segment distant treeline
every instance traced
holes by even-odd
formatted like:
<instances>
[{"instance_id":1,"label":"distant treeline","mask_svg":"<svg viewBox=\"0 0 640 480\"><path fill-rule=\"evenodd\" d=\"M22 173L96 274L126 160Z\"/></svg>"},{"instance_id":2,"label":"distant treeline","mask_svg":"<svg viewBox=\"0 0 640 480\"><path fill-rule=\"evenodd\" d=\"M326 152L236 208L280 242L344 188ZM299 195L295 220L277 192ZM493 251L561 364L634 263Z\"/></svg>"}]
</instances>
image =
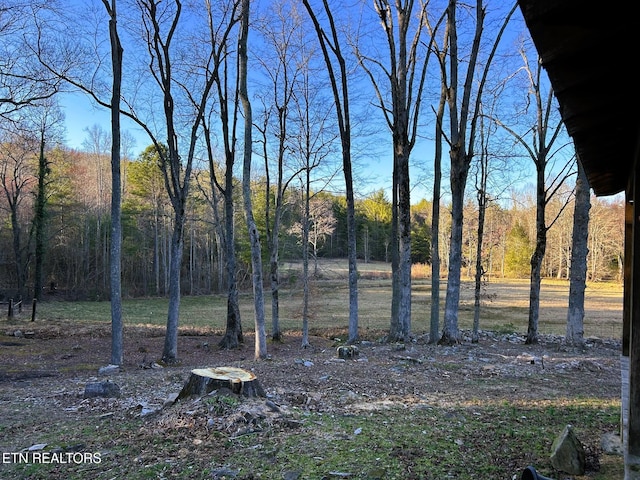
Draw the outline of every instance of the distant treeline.
<instances>
[{"instance_id":1,"label":"distant treeline","mask_svg":"<svg viewBox=\"0 0 640 480\"><path fill-rule=\"evenodd\" d=\"M59 148L47 153L47 196L45 222L46 239L41 283L44 296L53 295L69 299L109 299L110 192L111 186L109 156ZM124 296L163 296L167 293L172 214L160 170L152 159L142 156L135 160L123 159L123 239L122 282ZM3 154L0 158L4 172L15 171L13 180L4 175L5 193L0 200L1 227L0 232L0 292L4 298L32 298L34 281L34 245L33 232L37 178L37 154L23 152L24 156ZM215 218L222 218L222 199L212 193L207 171L196 171L188 211L184 238L185 246L182 270L182 292L188 296L226 291L222 224ZM520 192L517 202L490 202L485 223L483 268L485 275L493 277L528 277L530 270L530 258L535 238L535 196ZM621 200L592 198L589 238L588 281L621 278L623 244L624 208ZM311 196L309 212L309 251L316 257L347 257L346 202L344 196L318 191ZM381 189L357 201L357 236L358 256L361 261L390 261L391 233L391 202ZM573 207L565 208L558 200L548 206L549 218L555 220L549 230L549 240L542 274L548 277L567 278L569 270ZM304 202L303 190L292 186L286 191L280 236L280 261L300 259ZM412 262L429 264L431 257L431 201L417 198L412 207ZM473 275L477 238L477 205L470 190L465 212L464 247L464 274ZM241 198L237 197L236 206L235 238L240 270L239 280L249 287L250 254ZM267 212L273 212L274 195L267 195L264 181L254 181L254 214L260 230L262 242L266 242ZM440 242L443 276L447 270L449 227L450 221L445 202L440 227ZM266 266L269 249L262 249ZM4 152L18 147L3 145Z\"/></svg>"}]
</instances>

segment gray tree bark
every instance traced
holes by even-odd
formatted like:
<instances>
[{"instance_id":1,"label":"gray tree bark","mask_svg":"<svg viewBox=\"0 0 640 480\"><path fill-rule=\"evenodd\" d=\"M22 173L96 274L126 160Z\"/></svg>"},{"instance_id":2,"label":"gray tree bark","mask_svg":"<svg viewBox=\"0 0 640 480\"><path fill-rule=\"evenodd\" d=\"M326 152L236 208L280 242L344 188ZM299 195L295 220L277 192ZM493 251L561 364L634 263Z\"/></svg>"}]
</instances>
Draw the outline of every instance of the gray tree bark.
<instances>
[{"instance_id":1,"label":"gray tree bark","mask_svg":"<svg viewBox=\"0 0 640 480\"><path fill-rule=\"evenodd\" d=\"M456 20L457 0L449 0L447 26L449 34L450 58L450 79L447 98L450 120L450 157L451 161L450 178L452 202L451 207L452 223L451 227L448 277L444 313L444 325L439 344L454 344L459 342L458 313L460 290L462 255L463 205L467 178L473 153L473 132L469 137L469 152L466 151L467 131L469 116L474 123L477 112L470 113L469 106L481 35L482 36L485 12L481 0L476 1L476 20L474 44L468 65L467 75L463 88L461 105L458 104L458 42Z\"/></svg>"},{"instance_id":2,"label":"gray tree bark","mask_svg":"<svg viewBox=\"0 0 640 480\"><path fill-rule=\"evenodd\" d=\"M218 344L222 348L230 349L237 348L243 341L243 336L240 311L239 306L239 296L237 278L237 262L235 248L235 240L233 186L234 180L233 176L234 154L230 150L226 150L226 159L225 186L223 190L225 219L225 234L224 243L225 249L227 292L227 313L225 334Z\"/></svg>"},{"instance_id":3,"label":"gray tree bark","mask_svg":"<svg viewBox=\"0 0 640 480\"><path fill-rule=\"evenodd\" d=\"M440 275L441 261L439 249L440 245L439 238L440 208L442 166L442 124L446 102L446 90L443 85L439 105L436 114L436 127L434 161L434 178L432 212L431 235L431 299L430 322L430 330L429 343L434 344L438 342L440 331L439 321L440 315ZM441 63L447 55L441 55L440 58Z\"/></svg>"},{"instance_id":4,"label":"gray tree bark","mask_svg":"<svg viewBox=\"0 0 640 480\"><path fill-rule=\"evenodd\" d=\"M451 164L450 177L452 201L452 223L450 241L449 268L442 335L439 344L453 344L459 342L458 313L461 281L464 194L469 170L473 157L476 138L476 127L480 112L483 91L492 61L505 29L517 6L513 6L504 19L501 28L497 34L491 51L484 65L481 79L479 83L474 79L474 73L477 66L481 40L484 30L485 8L482 0L476 0L476 21L474 38L463 88L461 102L458 106L458 72L459 64L456 16L457 0L450 0L448 10L449 17L447 23L450 53L450 80L443 78L444 83L449 85L447 102L449 106L450 128L449 136ZM471 106L471 92L476 87L475 104Z\"/></svg>"},{"instance_id":5,"label":"gray tree bark","mask_svg":"<svg viewBox=\"0 0 640 480\"><path fill-rule=\"evenodd\" d=\"M379 80L366 65L368 59L360 54L360 60L373 85L392 136L394 157L393 182L393 205L392 302L389 341L407 341L411 335L411 229L409 160L417 134L417 124L430 49L427 47L427 56L420 60L418 56L418 46L421 42L421 35L427 25L426 4L421 4L418 12L414 14L414 1L392 2L386 0L375 0L374 5L386 37L389 55L389 67L383 68L386 79L389 83L390 102L384 101ZM413 38L409 38L410 29L414 16L417 18ZM380 64L376 59L371 63Z\"/></svg>"},{"instance_id":6,"label":"gray tree bark","mask_svg":"<svg viewBox=\"0 0 640 480\"><path fill-rule=\"evenodd\" d=\"M479 340L479 332L482 282L484 271L482 264L483 242L486 211L488 201L487 184L489 165L488 153L486 150L486 138L483 134L484 130L481 130L481 141L482 149L480 156L476 184L478 207L478 216L477 239L475 270L474 295L474 315L472 331L472 342L476 344Z\"/></svg>"},{"instance_id":7,"label":"gray tree bark","mask_svg":"<svg viewBox=\"0 0 640 480\"><path fill-rule=\"evenodd\" d=\"M227 300L227 313L225 333L218 344L220 348L230 349L237 348L243 341L243 336L239 303L239 297L237 277L237 261L235 249L234 213L234 168L236 152L236 126L239 106L237 98L233 99L229 93L228 77L232 76L228 71L229 38L235 26L241 19L238 13L240 2L233 0L226 25L222 26L210 25L211 30L210 35L217 40L212 48L212 80L216 89L220 127L220 136L223 144L225 161L224 180L224 186L219 183L216 176L210 131L206 121L202 117L202 126L205 133L209 163L210 175L213 189L217 188L222 193L224 200L224 255L226 264Z\"/></svg>"},{"instance_id":8,"label":"gray tree bark","mask_svg":"<svg viewBox=\"0 0 640 480\"><path fill-rule=\"evenodd\" d=\"M569 279L570 279L566 333L565 343L572 345L581 346L584 342L584 328L583 324L584 316L584 305L587 270L589 216L590 206L590 189L588 180L579 160L578 163L578 174L576 182L571 259Z\"/></svg>"},{"instance_id":9,"label":"gray tree bark","mask_svg":"<svg viewBox=\"0 0 640 480\"><path fill-rule=\"evenodd\" d=\"M348 255L349 271L348 275L349 293L349 334L348 343L355 343L359 340L358 317L358 282L356 240L355 209L351 155L351 134L347 66L341 50L336 27L330 7L327 0L323 0L324 11L330 26L329 35L323 30L313 9L307 0L302 1L311 18L322 50L330 81L334 99L342 147L343 168L346 191L347 218ZM336 74L329 49L333 54L335 60L338 64L339 70Z\"/></svg>"},{"instance_id":10,"label":"gray tree bark","mask_svg":"<svg viewBox=\"0 0 640 480\"><path fill-rule=\"evenodd\" d=\"M266 358L267 354L265 323L262 264L261 249L259 234L254 218L251 196L252 129L253 121L251 105L247 91L247 65L248 61L247 46L247 39L249 31L249 0L242 0L241 13L240 33L238 43L239 67L239 96L243 106L245 123L244 124L243 179L242 179L245 215L250 242L254 303L255 325L255 349L254 356L256 360Z\"/></svg>"},{"instance_id":11,"label":"gray tree bark","mask_svg":"<svg viewBox=\"0 0 640 480\"><path fill-rule=\"evenodd\" d=\"M309 318L309 252L310 248L309 241L310 219L310 167L308 164L305 173L304 198L304 209L302 231L302 249L303 271L302 277L303 285L303 300L302 323L302 336L301 347L306 348L310 347L308 322Z\"/></svg>"},{"instance_id":12,"label":"gray tree bark","mask_svg":"<svg viewBox=\"0 0 640 480\"><path fill-rule=\"evenodd\" d=\"M121 279L122 225L121 201L122 193L120 158L121 138L120 113L123 50L117 28L117 0L112 0L110 5L108 0L102 0L109 16L109 29L111 48L112 68L111 131L112 138L111 147L111 163L112 185L111 208L110 271L110 296L112 333L111 348L111 365L120 365L124 362L123 343L122 297Z\"/></svg>"},{"instance_id":13,"label":"gray tree bark","mask_svg":"<svg viewBox=\"0 0 640 480\"><path fill-rule=\"evenodd\" d=\"M546 156L536 163L537 174L536 195L536 238L534 250L530 262L531 266L528 323L527 337L525 343L530 344L538 343L538 331L541 283L541 269L546 250L547 239L546 210L547 201L545 184ZM540 139L544 139L543 135Z\"/></svg>"},{"instance_id":14,"label":"gray tree bark","mask_svg":"<svg viewBox=\"0 0 640 480\"><path fill-rule=\"evenodd\" d=\"M158 12L160 0L153 0L146 3L141 2L137 4L142 8L142 15L148 35L147 39L150 54L152 58L153 75L162 93L167 142L166 146L161 144L145 124L134 118L149 134L160 157L162 171L166 190L169 196L174 214L174 222L170 245L169 274L169 302L162 362L168 365L178 363L177 352L179 313L181 294L181 271L184 242L185 211L189 192L193 162L198 135L215 77L207 71L203 78L203 84L195 97L191 91L188 96L194 110L194 115L188 139L188 151L184 155L180 153L178 134L176 126L176 98L173 93L174 84L182 89L182 83L174 81L173 74L172 41L180 20L182 9L182 2L175 0L175 11L169 12L172 16L168 22L168 29L166 35L160 25L160 16L168 15L166 10Z\"/></svg>"}]
</instances>

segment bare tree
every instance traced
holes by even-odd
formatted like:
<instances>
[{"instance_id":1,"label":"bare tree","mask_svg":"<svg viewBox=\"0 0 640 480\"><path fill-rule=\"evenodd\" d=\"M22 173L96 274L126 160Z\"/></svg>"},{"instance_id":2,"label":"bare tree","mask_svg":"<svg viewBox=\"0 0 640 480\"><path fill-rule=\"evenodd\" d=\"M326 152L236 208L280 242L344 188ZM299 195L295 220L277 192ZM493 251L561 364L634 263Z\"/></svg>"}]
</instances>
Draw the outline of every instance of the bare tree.
<instances>
[{"instance_id":1,"label":"bare tree","mask_svg":"<svg viewBox=\"0 0 640 480\"><path fill-rule=\"evenodd\" d=\"M10 228L12 239L13 260L17 282L15 294L19 297L25 297L28 274L28 265L31 255L31 236L26 228L28 223L25 218L31 191L35 190L36 177L33 167L33 159L38 148L36 139L32 137L26 137L18 131L13 133L5 132L0 141L0 181L10 218Z\"/></svg>"},{"instance_id":2,"label":"bare tree","mask_svg":"<svg viewBox=\"0 0 640 480\"><path fill-rule=\"evenodd\" d=\"M477 239L475 263L474 294L474 315L472 333L472 342L477 343L479 340L479 330L482 280L484 273L484 269L482 263L483 244L486 212L489 196L487 191L489 168L489 154L487 146L488 136L484 127L484 122L481 118L480 139L480 153L476 178L476 187L478 211Z\"/></svg>"},{"instance_id":3,"label":"bare tree","mask_svg":"<svg viewBox=\"0 0 640 480\"><path fill-rule=\"evenodd\" d=\"M184 166L181 158L175 121L174 78L173 80L172 44L182 10L181 2L176 0L174 4L166 6L155 0L139 0L138 5L142 14L144 36L149 50L152 74L163 97L163 109L167 139L166 150L161 147L161 143L154 137L153 141L160 159L160 164L164 177L165 186L174 211L174 227L171 242L169 301L164 345L161 360L166 364L174 364L178 362L177 350L179 311L181 293L180 278L184 239L185 206L187 198L193 155L188 156ZM194 139L199 122L194 122L191 135ZM196 143L192 141L192 149ZM202 115L202 109L197 114Z\"/></svg>"},{"instance_id":4,"label":"bare tree","mask_svg":"<svg viewBox=\"0 0 640 480\"><path fill-rule=\"evenodd\" d=\"M435 113L436 123L434 145L434 170L431 233L431 298L429 343L434 344L439 341L440 289L441 262L440 251L440 212L442 168L443 122L445 112L447 93L448 89L446 83L442 81L438 106ZM444 77L445 73L446 60L448 53L448 23L444 35L445 43L442 48L436 48L438 62ZM433 31L430 37L434 38Z\"/></svg>"},{"instance_id":5,"label":"bare tree","mask_svg":"<svg viewBox=\"0 0 640 480\"><path fill-rule=\"evenodd\" d=\"M411 230L409 161L412 150L415 144L421 103L431 49L427 46L424 58L419 56L422 35L428 21L426 3L421 3L415 13L413 0L398 1L374 0L374 6L385 34L389 56L389 65L384 65L378 58L370 58L360 52L358 56L373 85L387 124L392 134L394 158L393 165L393 226L394 236L392 240L393 294L389 341L407 341L411 334ZM388 86L381 85L369 64L381 70ZM387 88L391 93L391 98L387 100L382 93Z\"/></svg>"},{"instance_id":6,"label":"bare tree","mask_svg":"<svg viewBox=\"0 0 640 480\"><path fill-rule=\"evenodd\" d=\"M447 86L447 99L450 127L450 131L447 140L450 146L451 167L450 176L452 203L452 225L450 243L447 289L445 301L444 324L439 344L453 344L459 342L458 315L462 258L462 249L464 196L469 169L473 158L477 123L480 113L482 94L493 58L506 27L518 4L507 13L494 41L481 73L479 82L474 76L478 64L482 38L485 31L484 25L486 13L482 0L477 0L475 7L475 29L471 50L468 56L467 70L462 89L461 99L458 100L460 59L456 13L458 6L458 0L449 0L448 15L449 73L450 77L443 76L443 81ZM472 94L475 94L475 102L472 103Z\"/></svg>"},{"instance_id":7,"label":"bare tree","mask_svg":"<svg viewBox=\"0 0 640 480\"><path fill-rule=\"evenodd\" d=\"M351 154L351 122L349 100L348 76L345 59L342 52L335 22L327 0L323 0L323 11L329 24L329 34L323 29L314 10L310 5L308 0L303 0L303 4L307 10L312 21L322 50L334 98L342 148L343 167L346 192L349 277L349 333L347 343L356 343L359 339L358 316L358 294L357 285L358 281L357 262L355 212L355 201L353 187L353 180ZM333 62L337 62L337 72Z\"/></svg>"},{"instance_id":8,"label":"bare tree","mask_svg":"<svg viewBox=\"0 0 640 480\"><path fill-rule=\"evenodd\" d=\"M234 1L217 3L207 1L207 37L211 47L211 54L209 67L217 102L217 111L201 117L201 126L205 139L212 193L212 198L217 204L216 192L220 192L224 200L224 236L223 241L227 288L227 307L226 330L218 345L222 348L237 348L243 341L243 336L239 303L237 275L237 261L235 249L234 202L234 167L236 158L236 128L239 117L239 102L233 93L237 92L237 82L235 88L231 84L233 78L238 79L238 72L230 66L230 36L240 20L240 2ZM224 182L218 178L211 127L212 118L216 113L218 118L220 131L217 137L221 139L224 158ZM214 12L214 6L218 6L218 11ZM214 206L214 215L218 214Z\"/></svg>"},{"instance_id":9,"label":"bare tree","mask_svg":"<svg viewBox=\"0 0 640 480\"><path fill-rule=\"evenodd\" d=\"M528 91L534 106L535 123L524 136L519 134L515 130L500 123L526 151L536 170L536 195L535 246L531 259L528 327L526 344L538 343L538 326L540 302L541 270L547 246L547 233L567 205L567 200L549 223L546 218L546 206L560 190L566 180L574 173L572 169L575 158L563 159L561 153L568 143L562 144L555 148L555 144L559 140L563 127L562 120L554 116L555 102L551 87L545 95L543 89L541 60L537 58L536 67L532 69L524 49L521 53L529 87ZM554 172L549 170L558 157L560 165ZM526 137L531 134L531 141ZM552 179L546 176L552 174Z\"/></svg>"},{"instance_id":10,"label":"bare tree","mask_svg":"<svg viewBox=\"0 0 640 480\"><path fill-rule=\"evenodd\" d=\"M264 52L260 52L258 60L271 82L263 98L264 107L262 125L256 126L262 137L262 145L265 169L265 216L267 244L269 251L269 272L271 292L272 329L271 336L273 341L280 341L282 337L279 321L279 241L282 218L285 207L285 193L288 187L302 170L296 169L287 171L286 159L290 151L290 131L292 104L298 79L309 66L302 30L302 22L295 5L290 2L273 2L260 29L266 47ZM272 137L276 138L275 157L275 182L271 183L270 151L269 146Z\"/></svg>"},{"instance_id":11,"label":"bare tree","mask_svg":"<svg viewBox=\"0 0 640 480\"><path fill-rule=\"evenodd\" d=\"M255 359L266 359L267 353L265 323L261 248L259 234L254 218L251 197L251 172L252 150L252 135L253 121L251 105L247 91L247 39L249 31L249 0L242 0L240 15L241 19L238 45L239 67L239 97L243 106L245 122L244 127L243 176L243 191L245 214L251 249L251 256L255 318Z\"/></svg>"},{"instance_id":12,"label":"bare tree","mask_svg":"<svg viewBox=\"0 0 640 480\"><path fill-rule=\"evenodd\" d=\"M174 64L172 43L175 38L182 12L182 2L177 0L168 4L157 0L138 0L137 3L142 15L143 25L143 33L149 53L151 74L162 95L164 124L167 141L165 145L161 143L146 124L136 117L132 116L151 137L160 159L166 189L172 205L174 214L171 244L169 290L169 305L162 361L167 364L173 364L178 361L177 350L179 311L181 292L180 279L184 242L184 230L192 167L198 139L198 135L216 78L207 67L214 53L214 44L207 45L211 50L203 52L204 58L196 57L195 61L191 62L188 55L175 57L188 61L183 70L184 78L174 78L174 72L180 72ZM186 156L181 154L179 128L178 121L185 112L179 112L174 87L178 88L179 92L186 97L190 109L187 124ZM189 70L194 64L196 71Z\"/></svg>"},{"instance_id":13,"label":"bare tree","mask_svg":"<svg viewBox=\"0 0 640 480\"><path fill-rule=\"evenodd\" d=\"M303 211L301 223L293 226L293 230L302 238L303 293L302 335L301 348L310 347L308 332L309 308L309 265L311 229L314 223L312 201L323 191L326 184L312 191L312 183L316 180L327 181L320 176L318 180L313 176L314 171L321 169L332 151L332 146L335 139L334 132L328 127L330 114L330 109L325 108L319 92L314 88L312 79L314 72L308 69L301 73L298 86L293 97L293 125L296 130L292 143L292 148L294 155L299 157L299 177L303 194ZM317 274L317 255L314 255L316 270ZM331 180L334 175L328 175Z\"/></svg>"},{"instance_id":14,"label":"bare tree","mask_svg":"<svg viewBox=\"0 0 640 480\"><path fill-rule=\"evenodd\" d=\"M27 40L33 33L34 24L29 21L34 13L46 7L35 2L25 2L18 0L5 0L0 7L0 118L9 119L21 109L26 106L40 105L46 100L51 98L61 90L62 82L59 76L53 74L39 63L38 59L28 47Z\"/></svg>"},{"instance_id":15,"label":"bare tree","mask_svg":"<svg viewBox=\"0 0 640 480\"><path fill-rule=\"evenodd\" d=\"M565 342L572 345L581 346L584 342L583 333L584 305L587 271L588 242L590 199L590 189L588 180L579 160L577 166L578 172L576 182L575 195L570 272L570 281L567 320Z\"/></svg>"},{"instance_id":16,"label":"bare tree","mask_svg":"<svg viewBox=\"0 0 640 480\"><path fill-rule=\"evenodd\" d=\"M111 192L111 224L110 247L110 299L112 328L111 357L111 364L122 365L124 358L122 307L121 262L122 258L122 210L121 137L120 112L121 95L123 50L118 31L117 0L102 0L109 17L109 32L111 48L112 70L112 92L110 109L111 115L111 175L112 179Z\"/></svg>"},{"instance_id":17,"label":"bare tree","mask_svg":"<svg viewBox=\"0 0 640 480\"><path fill-rule=\"evenodd\" d=\"M46 47L45 22L41 24L37 16L38 31L35 43L30 47L37 57L41 67L58 82L64 82L73 86L88 94L100 105L111 110L111 206L110 265L109 279L112 323L112 340L111 363L120 365L123 361L123 331L121 299L122 295L121 277L122 243L122 186L121 163L121 134L120 117L121 113L123 50L117 27L118 17L116 0L101 0L109 19L109 31L112 81L110 102L101 97L104 92L102 85L98 86L93 80L86 82L70 73L80 60L74 58L68 52L62 59L56 58L57 52L52 52ZM143 124L130 110L127 115L140 124ZM96 59L96 63L100 66L100 60Z\"/></svg>"}]
</instances>

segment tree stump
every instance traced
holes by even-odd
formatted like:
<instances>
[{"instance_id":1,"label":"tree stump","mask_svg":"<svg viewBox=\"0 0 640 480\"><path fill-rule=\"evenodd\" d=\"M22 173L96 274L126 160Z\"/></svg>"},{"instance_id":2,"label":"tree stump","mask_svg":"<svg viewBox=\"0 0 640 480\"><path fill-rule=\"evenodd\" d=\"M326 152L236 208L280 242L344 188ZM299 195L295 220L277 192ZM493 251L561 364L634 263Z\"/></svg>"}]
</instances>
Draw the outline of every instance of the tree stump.
<instances>
[{"instance_id":1,"label":"tree stump","mask_svg":"<svg viewBox=\"0 0 640 480\"><path fill-rule=\"evenodd\" d=\"M251 372L240 368L232 367L210 367L208 368L196 369L192 370L189 378L178 395L177 400L193 395L205 395L215 390L222 389L227 389L235 394L247 397L266 397L266 394L255 375Z\"/></svg>"}]
</instances>

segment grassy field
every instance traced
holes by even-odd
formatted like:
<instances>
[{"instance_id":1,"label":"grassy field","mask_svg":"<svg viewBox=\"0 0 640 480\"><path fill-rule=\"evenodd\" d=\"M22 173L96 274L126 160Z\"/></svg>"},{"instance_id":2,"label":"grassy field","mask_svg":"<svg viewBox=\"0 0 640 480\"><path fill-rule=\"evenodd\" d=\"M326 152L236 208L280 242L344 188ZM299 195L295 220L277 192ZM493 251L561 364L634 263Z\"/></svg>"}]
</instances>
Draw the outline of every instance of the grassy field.
<instances>
[{"instance_id":1,"label":"grassy field","mask_svg":"<svg viewBox=\"0 0 640 480\"><path fill-rule=\"evenodd\" d=\"M320 263L317 276L310 281L310 330L333 330L346 328L348 324L348 303L347 266L344 261L328 260ZM529 294L529 280L490 279L483 287L480 328L484 330L525 333L527 329ZM359 264L359 325L365 338L368 331L375 332L387 329L389 325L391 294L390 265L383 263ZM620 338L622 325L622 285L615 283L588 284L586 292L584 328L586 337ZM224 330L226 320L226 295L184 296L181 301L180 316L180 327ZM539 333L563 335L565 331L569 285L567 281L546 279L542 282ZM61 320L77 322L110 322L110 307L108 302L66 302L51 301L39 303L37 320ZM302 303L302 289L298 264L285 264L282 269L284 281L280 293L280 323L283 331L301 329ZM166 321L168 302L166 298L138 298L123 300L123 312L125 324L163 326ZM412 330L417 336L428 332L431 297L431 281L420 274L413 280ZM472 325L474 302L473 282L465 280L462 287L459 314L460 329L470 329ZM253 329L253 300L250 292L243 292L240 296L243 327L247 332ZM270 292L265 289L265 312L268 325L271 318ZM441 282L441 320L445 301L446 279Z\"/></svg>"},{"instance_id":2,"label":"grassy field","mask_svg":"<svg viewBox=\"0 0 640 480\"><path fill-rule=\"evenodd\" d=\"M102 465L51 465L30 463L0 466L0 477L12 480L364 478L363 479L408 480L472 479L519 480L519 473L527 463L541 467L541 473L548 472L550 443L567 423L576 426L591 452L598 450L602 433L617 431L621 409L618 390L604 389L601 375L608 371L593 358L568 352L566 364L581 367L578 370L502 360L489 341L471 348L418 345L423 352L419 362L386 363L389 347L370 347L368 362L344 364L322 361L323 352L313 357L317 370L291 359L303 354L283 349L272 360L252 366L281 391L291 385L285 404L295 414L295 424L264 423L264 430L236 436L209 427L206 418L235 418L240 410L225 403L227 396L175 405L152 417L141 417L140 407L169 386L177 392L185 380L179 369L126 369L116 378L128 392L118 403L104 398L87 407L74 391L85 375L56 384L53 390L36 391L47 378L7 383L0 403L0 452L46 443L53 449L82 445L86 450L105 452ZM310 328L319 333L346 329L348 320L347 268L344 262L324 261L312 283ZM481 329L525 333L527 329L529 281L492 279L483 286ZM359 322L364 340L388 330L391 298L390 265L377 263L359 265ZM616 284L589 284L586 295L585 336L621 339L622 287ZM110 320L109 302L44 302L38 305L37 324L49 323L54 328L78 327L75 332L90 332L92 340L96 323L107 327ZM183 297L180 309L181 327L187 334L194 330L223 332L226 320L226 295ZM564 281L543 280L539 333L564 335L567 314L568 283ZM282 329L297 332L301 328L302 292L299 265L284 264L280 301ZM162 298L125 299L123 305L125 324L157 327L159 333L166 323L167 300ZM412 330L416 336L428 332L431 288L429 280L417 270L413 285ZM561 477L575 480L615 480L623 477L623 461L621 455L598 455L599 466L584 477ZM25 351L39 366L44 353L58 362L85 362L81 342L71 339L71 349ZM470 329L473 316L473 286L470 281L463 282L459 323L461 329ZM249 291L240 295L243 331L253 330L253 300ZM364 403L380 409L352 410L353 395L361 395ZM3 353L16 355L5 362L7 371L23 359L8 346ZM372 390L357 377L362 364L365 378L379 378ZM572 385L588 386L581 395L576 387L571 394L556 393ZM269 329L271 316L268 290L264 306ZM28 312L11 325L28 324ZM306 391L303 406L291 400ZM385 362L377 362L374 355L379 348ZM51 348L45 340L34 345L41 349ZM89 363L87 372L93 376L97 366ZM326 373L335 364L340 374ZM447 282L441 284L442 306ZM222 476L227 465L234 476ZM393 396L386 393L385 386L393 386Z\"/></svg>"}]
</instances>

